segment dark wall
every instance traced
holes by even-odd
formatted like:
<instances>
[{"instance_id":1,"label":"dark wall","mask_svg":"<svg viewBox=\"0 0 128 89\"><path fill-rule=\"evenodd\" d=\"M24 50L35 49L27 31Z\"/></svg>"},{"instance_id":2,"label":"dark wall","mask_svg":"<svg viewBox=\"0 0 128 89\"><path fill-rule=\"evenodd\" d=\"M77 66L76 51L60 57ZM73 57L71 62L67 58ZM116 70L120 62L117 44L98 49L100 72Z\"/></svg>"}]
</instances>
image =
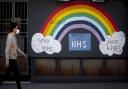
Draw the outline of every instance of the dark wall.
<instances>
[{"instance_id":1,"label":"dark wall","mask_svg":"<svg viewBox=\"0 0 128 89\"><path fill-rule=\"evenodd\" d=\"M30 57L32 57L31 72L31 76L32 76L31 80L34 81L34 80L37 82L50 82L50 78L52 82L59 82L59 83L64 81L67 82L71 81L72 82L80 82L77 80L82 79L88 82L89 82L88 79L94 79L94 80L90 80L94 82L95 82L95 78L96 79L99 79L99 81L105 81L107 79L111 81L116 81L122 79L126 80L127 78L127 72L128 70L127 61L119 56L117 56L121 59L119 60L116 58L110 58L103 56L107 59L101 58L103 57L101 53L98 48L98 43L95 37L92 34L92 44L96 44L95 46L93 45L93 53L87 53L86 51L86 56L84 53L80 52L72 53L72 55L68 52L65 50L69 47L65 45L68 44L67 38L68 40L68 35L63 39L62 44L66 46L65 47L60 55L56 55L50 56L44 53L39 54L35 54L31 48L31 39L33 34L39 32L40 32L41 28L48 16L54 9L63 4L63 3L56 2L55 0L37 0L39 1L33 0L29 0L28 6L29 10L29 17L29 34L28 32L29 38L28 37L29 43L29 52L28 52ZM117 1L118 0L110 0L110 2L103 4L95 3L97 4L104 9L105 9L105 11L111 15L113 19L116 23L119 28L120 29L126 33L128 32L126 31L128 26L127 19L128 19L126 10L127 10L125 3L121 0ZM128 44L125 44L124 50L124 55L121 56L124 57L125 57L127 52L127 46ZM79 31L74 31L74 30L70 33L77 32L79 33ZM84 32L83 29L80 29L80 32ZM90 57L94 57L92 58L86 58L87 56ZM100 58L97 59L95 58L96 56ZM64 58L62 57L65 57L68 59L67 60ZM83 57L81 58L75 58L77 57ZM54 58L49 59L51 58L49 57L54 57ZM59 58L55 59L57 58L56 57L61 57ZM116 57L115 55L112 57ZM71 57L69 58L67 58L67 57ZM68 79L71 78L71 80ZM49 58L44 58L47 57ZM98 49L98 53L97 51ZM62 81L61 79L62 77ZM59 80L60 78L60 82Z\"/></svg>"},{"instance_id":2,"label":"dark wall","mask_svg":"<svg viewBox=\"0 0 128 89\"><path fill-rule=\"evenodd\" d=\"M65 49L67 49L68 39L67 41L67 36L63 39L62 44L65 45L61 52L62 53L51 55L50 56L45 53L42 53L38 54L34 53L32 49L31 48L31 43L32 35L35 33L40 32L41 28L46 20L49 14L56 8L63 3L57 2L54 0L37 0L39 1L34 0L30 0L28 4L29 11L28 13L29 25L29 30L28 34L29 38L29 45L28 43L29 49L29 53L28 51L30 57L67 57L65 58L70 57L109 57L107 56L103 56L100 51L98 45L93 45L94 44L98 44L98 43L95 37L92 35L92 51L90 52L83 52L85 53L79 52L70 52ZM113 19L116 23L117 26L120 30L125 32L127 36L127 30L126 32L128 25L127 16L128 16L126 4L121 0L111 0L107 3L95 3L97 4L101 7L109 14L110 14ZM127 40L124 49L123 54L119 56L115 55L111 57L127 57ZM79 31L82 32L82 31L83 30Z\"/></svg>"}]
</instances>

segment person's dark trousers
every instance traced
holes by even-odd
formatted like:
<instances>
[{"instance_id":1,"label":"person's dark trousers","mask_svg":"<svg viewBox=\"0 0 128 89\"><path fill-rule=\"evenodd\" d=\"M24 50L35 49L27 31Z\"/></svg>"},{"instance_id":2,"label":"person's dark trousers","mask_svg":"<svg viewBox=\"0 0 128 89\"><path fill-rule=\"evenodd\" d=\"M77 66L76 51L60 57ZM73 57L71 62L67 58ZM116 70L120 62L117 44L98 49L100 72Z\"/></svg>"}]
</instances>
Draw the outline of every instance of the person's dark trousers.
<instances>
[{"instance_id":1,"label":"person's dark trousers","mask_svg":"<svg viewBox=\"0 0 128 89\"><path fill-rule=\"evenodd\" d=\"M6 73L2 79L0 81L0 86L1 86L3 82L11 73L12 71L13 73L14 74L17 85L17 88L20 89L21 89L20 80L20 76L19 71L16 60L14 59L9 59L9 65L7 69Z\"/></svg>"}]
</instances>

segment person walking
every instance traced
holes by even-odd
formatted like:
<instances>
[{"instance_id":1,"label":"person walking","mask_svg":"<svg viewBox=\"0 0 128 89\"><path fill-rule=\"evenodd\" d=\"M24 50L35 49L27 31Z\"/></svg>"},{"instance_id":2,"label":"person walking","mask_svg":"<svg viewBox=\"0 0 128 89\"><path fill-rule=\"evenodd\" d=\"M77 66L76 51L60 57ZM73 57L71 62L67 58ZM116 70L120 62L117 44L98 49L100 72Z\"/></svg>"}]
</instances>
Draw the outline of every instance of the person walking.
<instances>
[{"instance_id":1,"label":"person walking","mask_svg":"<svg viewBox=\"0 0 128 89\"><path fill-rule=\"evenodd\" d=\"M6 63L5 64L7 68L6 72L4 76L0 81L0 86L1 86L3 82L11 73L12 71L13 73L14 74L17 85L17 88L20 89L21 89L20 79L20 75L18 66L16 61L18 52L24 56L27 57L25 53L22 51L21 50L18 46L17 44L16 35L18 35L20 31L19 29L19 25L16 23L11 23L10 33L8 34L6 44L5 55L6 59Z\"/></svg>"}]
</instances>

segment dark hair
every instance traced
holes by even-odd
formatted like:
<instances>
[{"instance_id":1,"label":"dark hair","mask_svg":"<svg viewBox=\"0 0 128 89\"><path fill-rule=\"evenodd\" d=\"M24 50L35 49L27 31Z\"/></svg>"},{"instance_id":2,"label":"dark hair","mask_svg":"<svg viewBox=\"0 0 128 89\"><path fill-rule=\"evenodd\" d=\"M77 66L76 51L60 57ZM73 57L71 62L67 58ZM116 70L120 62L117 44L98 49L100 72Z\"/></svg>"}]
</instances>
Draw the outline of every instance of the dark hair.
<instances>
[{"instance_id":1,"label":"dark hair","mask_svg":"<svg viewBox=\"0 0 128 89\"><path fill-rule=\"evenodd\" d=\"M17 26L19 26L19 24L15 22L13 22L12 24L11 22L10 28L10 32L13 32L13 29Z\"/></svg>"}]
</instances>

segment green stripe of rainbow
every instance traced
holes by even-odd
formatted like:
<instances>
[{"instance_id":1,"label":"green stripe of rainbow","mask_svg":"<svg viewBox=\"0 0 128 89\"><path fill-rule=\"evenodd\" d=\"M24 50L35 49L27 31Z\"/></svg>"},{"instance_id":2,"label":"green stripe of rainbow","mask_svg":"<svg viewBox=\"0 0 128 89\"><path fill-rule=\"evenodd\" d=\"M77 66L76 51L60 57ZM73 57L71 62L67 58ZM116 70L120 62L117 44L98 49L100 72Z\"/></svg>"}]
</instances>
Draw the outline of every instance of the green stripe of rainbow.
<instances>
[{"instance_id":1,"label":"green stripe of rainbow","mask_svg":"<svg viewBox=\"0 0 128 89\"><path fill-rule=\"evenodd\" d=\"M67 5L67 3L58 8L51 14L50 15L43 26L41 30L41 33L46 36L47 35L52 35L52 36L56 33L60 33L58 32L62 30L60 28L58 31L56 30L62 23L63 22L73 17L86 17L94 20L97 24L103 28L104 29L99 29L99 30L102 34L105 33L107 35L112 35L113 32L118 31L118 29L113 21L109 15L102 10L102 9L95 5L90 3L84 2L85 3L81 2L83 3L79 2L75 2L71 3L68 3Z\"/></svg>"}]
</instances>

